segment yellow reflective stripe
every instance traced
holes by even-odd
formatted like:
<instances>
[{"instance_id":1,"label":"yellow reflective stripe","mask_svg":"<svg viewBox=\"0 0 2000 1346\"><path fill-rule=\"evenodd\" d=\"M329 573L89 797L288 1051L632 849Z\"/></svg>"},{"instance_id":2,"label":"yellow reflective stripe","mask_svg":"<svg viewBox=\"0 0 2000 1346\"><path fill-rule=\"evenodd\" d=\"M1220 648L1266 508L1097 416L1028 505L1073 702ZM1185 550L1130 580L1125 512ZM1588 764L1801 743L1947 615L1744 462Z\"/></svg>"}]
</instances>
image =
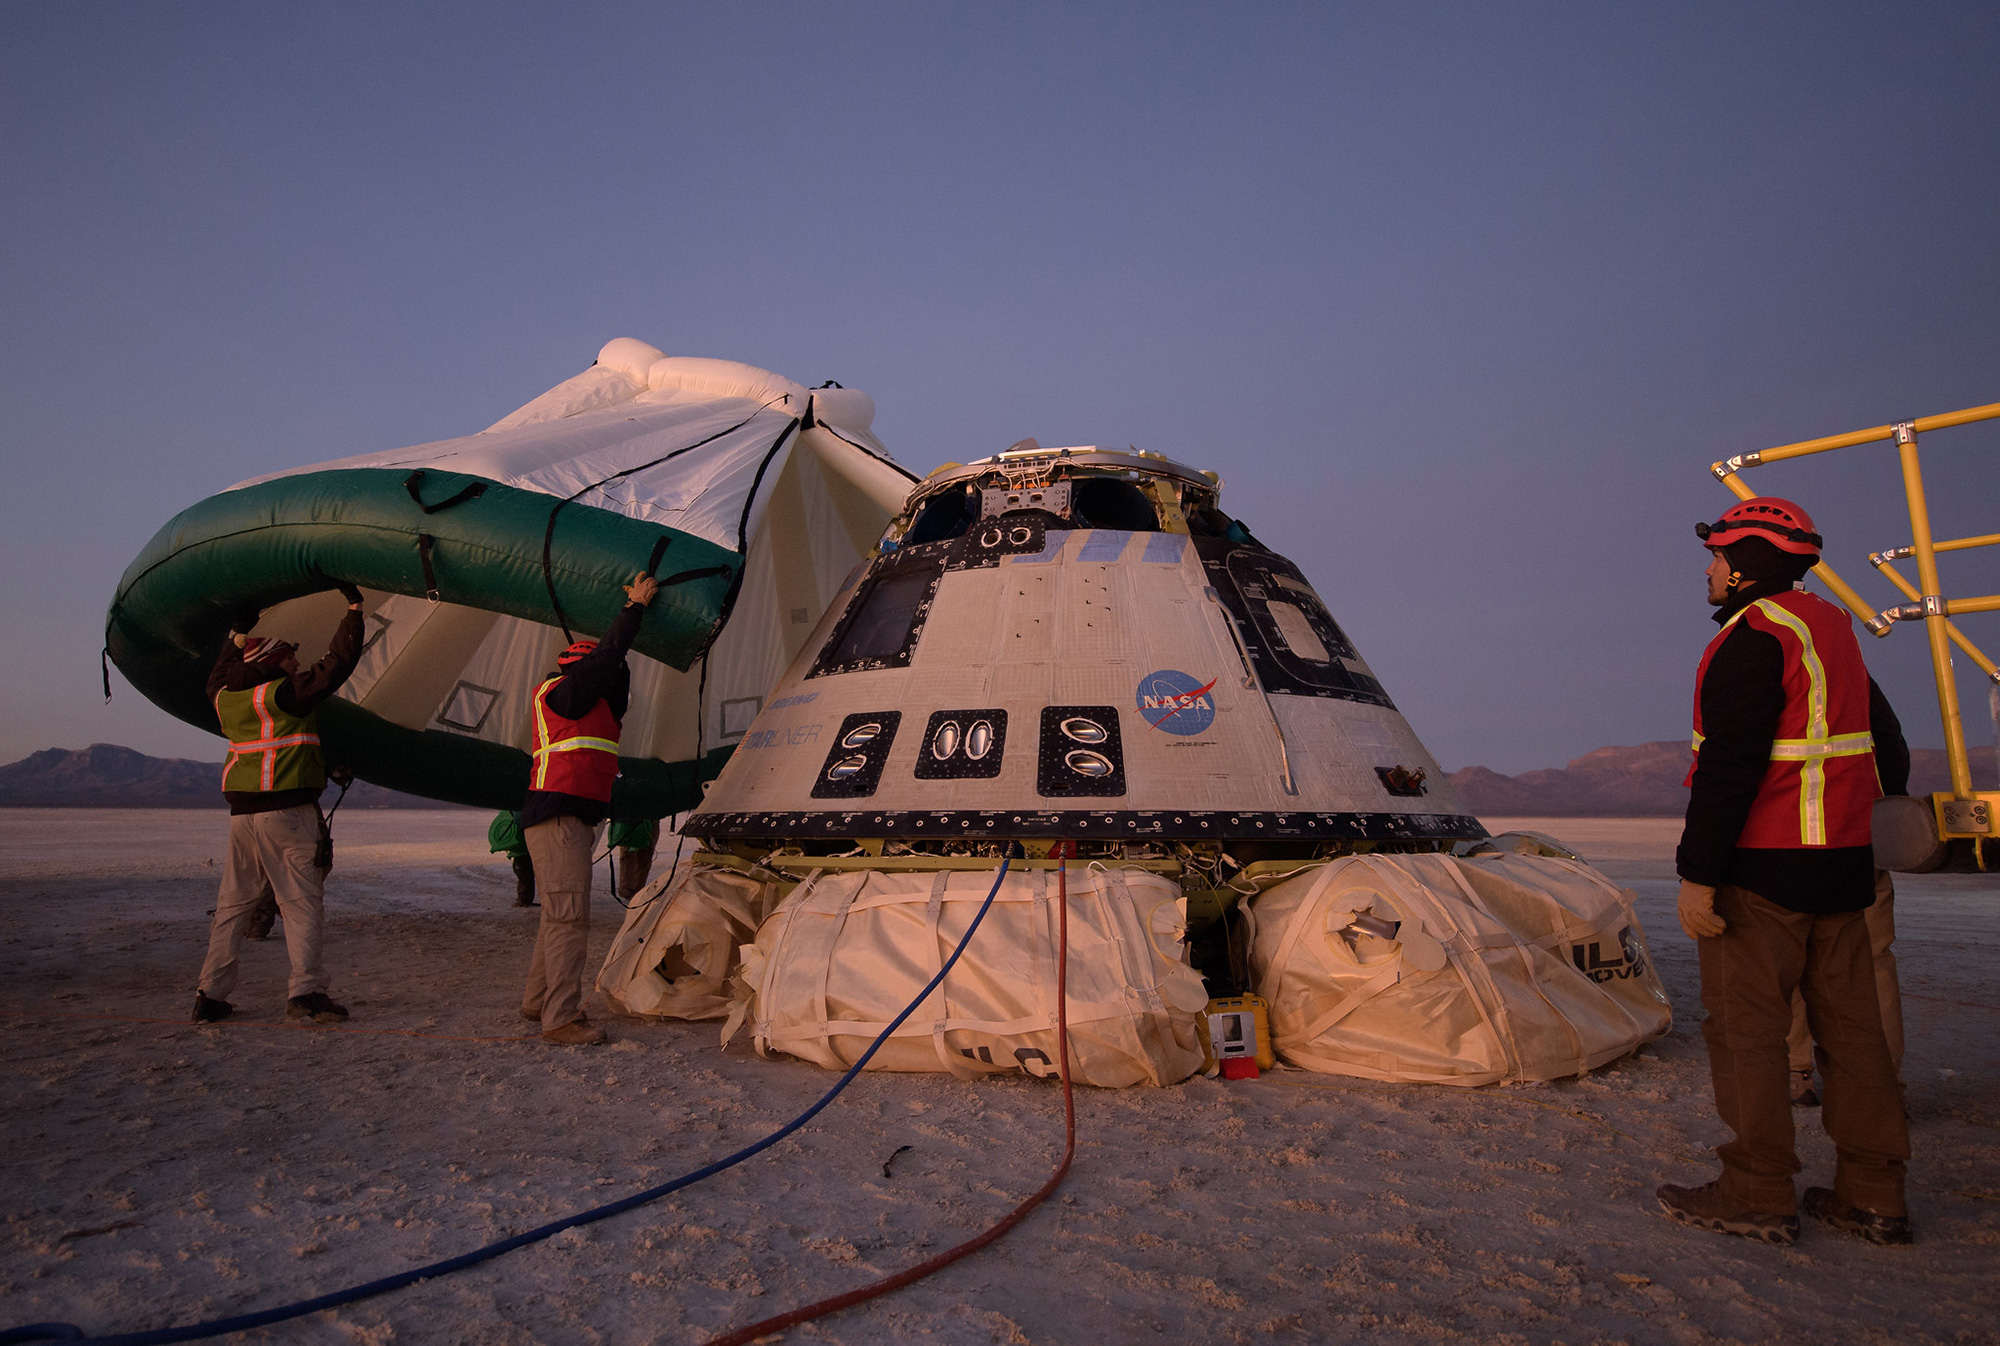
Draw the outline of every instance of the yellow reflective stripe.
<instances>
[{"instance_id":1,"label":"yellow reflective stripe","mask_svg":"<svg viewBox=\"0 0 2000 1346\"><path fill-rule=\"evenodd\" d=\"M1772 760L1801 760L1839 756L1859 755L1873 751L1872 733L1863 732L1820 739L1775 740L1771 755Z\"/></svg>"},{"instance_id":2,"label":"yellow reflective stripe","mask_svg":"<svg viewBox=\"0 0 2000 1346\"><path fill-rule=\"evenodd\" d=\"M1792 630L1801 643L1801 661L1808 677L1807 704L1807 739L1785 741L1792 744L1828 742L1829 738L1827 720L1827 687L1825 671L1806 624L1771 599L1758 599L1752 604L1771 620ZM1799 809L1802 842L1809 846L1826 844L1824 803L1825 773L1821 753L1793 760L1801 760Z\"/></svg>"},{"instance_id":3,"label":"yellow reflective stripe","mask_svg":"<svg viewBox=\"0 0 2000 1346\"><path fill-rule=\"evenodd\" d=\"M552 753L582 749L604 751L616 754L620 745L616 741L584 736L579 736L559 741L534 750L536 755L540 756Z\"/></svg>"},{"instance_id":4,"label":"yellow reflective stripe","mask_svg":"<svg viewBox=\"0 0 2000 1346\"><path fill-rule=\"evenodd\" d=\"M1698 752L1705 741L1705 735L1699 732L1693 733L1692 745L1694 750Z\"/></svg>"},{"instance_id":5,"label":"yellow reflective stripe","mask_svg":"<svg viewBox=\"0 0 2000 1346\"><path fill-rule=\"evenodd\" d=\"M320 744L320 737L312 732L279 738L272 738L232 744L231 752L246 753L291 746Z\"/></svg>"},{"instance_id":6,"label":"yellow reflective stripe","mask_svg":"<svg viewBox=\"0 0 2000 1346\"><path fill-rule=\"evenodd\" d=\"M276 726L267 704L268 693L273 684L267 681L255 689L252 703L266 740L276 733ZM267 791L274 789L277 754L274 748L264 752L261 766L260 787Z\"/></svg>"},{"instance_id":7,"label":"yellow reflective stripe","mask_svg":"<svg viewBox=\"0 0 2000 1346\"><path fill-rule=\"evenodd\" d=\"M551 678L538 687L533 700L535 723L535 736L533 789L546 789L546 777L549 760L543 750L551 738L545 717L544 694L560 678Z\"/></svg>"},{"instance_id":8,"label":"yellow reflective stripe","mask_svg":"<svg viewBox=\"0 0 2000 1346\"><path fill-rule=\"evenodd\" d=\"M545 715L544 694L560 677L547 680L539 686L533 699L535 723L535 746L531 753L535 764L532 776L532 789L545 789L549 765L555 753L582 750L602 751L617 756L619 745L617 741L587 736L578 736L550 742L551 735Z\"/></svg>"}]
</instances>

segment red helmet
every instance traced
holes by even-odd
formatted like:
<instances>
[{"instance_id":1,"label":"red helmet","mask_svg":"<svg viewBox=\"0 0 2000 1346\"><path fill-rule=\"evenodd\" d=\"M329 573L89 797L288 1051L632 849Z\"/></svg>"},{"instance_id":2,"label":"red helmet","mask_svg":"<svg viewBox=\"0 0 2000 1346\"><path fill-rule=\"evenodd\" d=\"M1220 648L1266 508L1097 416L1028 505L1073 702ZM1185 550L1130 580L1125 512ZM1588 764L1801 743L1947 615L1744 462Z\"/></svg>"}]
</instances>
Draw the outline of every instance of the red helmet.
<instances>
[{"instance_id":1,"label":"red helmet","mask_svg":"<svg viewBox=\"0 0 2000 1346\"><path fill-rule=\"evenodd\" d=\"M1780 550L1799 555L1819 556L1823 542L1807 512L1795 503L1781 498L1760 496L1742 501L1726 510L1715 524L1699 523L1694 527L1698 537L1710 548L1718 548L1750 538L1760 538Z\"/></svg>"},{"instance_id":2,"label":"red helmet","mask_svg":"<svg viewBox=\"0 0 2000 1346\"><path fill-rule=\"evenodd\" d=\"M593 652L597 647L597 641L588 639L574 642L561 652L557 658L559 667L576 661Z\"/></svg>"}]
</instances>

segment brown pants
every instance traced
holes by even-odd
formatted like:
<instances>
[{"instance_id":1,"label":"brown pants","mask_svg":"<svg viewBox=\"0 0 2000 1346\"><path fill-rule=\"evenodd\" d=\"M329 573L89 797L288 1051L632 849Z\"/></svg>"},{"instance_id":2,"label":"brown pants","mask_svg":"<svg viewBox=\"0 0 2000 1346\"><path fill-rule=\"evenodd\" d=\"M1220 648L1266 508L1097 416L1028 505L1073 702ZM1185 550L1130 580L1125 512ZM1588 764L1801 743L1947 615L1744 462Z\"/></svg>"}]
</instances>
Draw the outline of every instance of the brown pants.
<instances>
[{"instance_id":1,"label":"brown pants","mask_svg":"<svg viewBox=\"0 0 2000 1346\"><path fill-rule=\"evenodd\" d=\"M1863 913L1869 937L1878 1002L1892 1064L1899 1073L1905 1047L1899 980L1893 946L1895 938L1893 881L1888 870L1876 870L1875 902ZM1811 1070L1813 1041L1808 1025L1803 995L1793 995L1793 1019L1788 1041L1789 1066L1795 1074Z\"/></svg>"},{"instance_id":2,"label":"brown pants","mask_svg":"<svg viewBox=\"0 0 2000 1346\"><path fill-rule=\"evenodd\" d=\"M1802 993L1824 1084L1823 1123L1836 1148L1835 1193L1846 1203L1885 1215L1904 1216L1904 1174L1909 1152L1902 1088L1890 1059L1877 1002L1867 926L1862 912L1813 915L1789 911L1741 887L1725 884L1716 895L1716 910L1729 927L1722 935L1697 941L1711 1073L1717 1110L1736 1138L1718 1148L1724 1190L1757 1211L1793 1215L1797 1208L1793 1177L1801 1168L1795 1154L1786 1044L1794 990Z\"/></svg>"},{"instance_id":3,"label":"brown pants","mask_svg":"<svg viewBox=\"0 0 2000 1346\"><path fill-rule=\"evenodd\" d=\"M523 1014L540 1019L544 1033L585 1018L582 1002L590 913L591 857L596 829L574 817L565 815L525 828L523 834L531 857L541 902L539 926L522 1003Z\"/></svg>"},{"instance_id":4,"label":"brown pants","mask_svg":"<svg viewBox=\"0 0 2000 1346\"><path fill-rule=\"evenodd\" d=\"M323 889L325 873L311 864L320 833L316 806L303 804L277 810L229 817L229 852L217 899L208 951L198 982L198 990L215 999L226 1000L238 981L238 958L247 929L268 887L281 911L290 963L288 999L328 990L330 984L322 963Z\"/></svg>"},{"instance_id":5,"label":"brown pants","mask_svg":"<svg viewBox=\"0 0 2000 1346\"><path fill-rule=\"evenodd\" d=\"M618 896L622 901L629 902L644 888L648 880L655 853L655 845L642 847L620 847L616 852L616 872Z\"/></svg>"}]
</instances>

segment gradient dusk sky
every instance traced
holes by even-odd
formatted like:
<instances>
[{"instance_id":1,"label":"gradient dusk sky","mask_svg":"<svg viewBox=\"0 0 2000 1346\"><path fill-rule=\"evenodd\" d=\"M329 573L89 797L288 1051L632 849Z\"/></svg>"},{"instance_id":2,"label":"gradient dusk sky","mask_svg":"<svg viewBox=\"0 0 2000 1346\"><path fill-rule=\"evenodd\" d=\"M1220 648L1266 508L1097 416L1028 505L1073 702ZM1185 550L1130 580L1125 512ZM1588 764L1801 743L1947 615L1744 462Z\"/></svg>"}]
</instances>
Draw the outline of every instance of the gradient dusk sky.
<instances>
[{"instance_id":1,"label":"gradient dusk sky","mask_svg":"<svg viewBox=\"0 0 2000 1346\"><path fill-rule=\"evenodd\" d=\"M0 6L0 559L0 760L99 741L219 761L219 742L159 712L116 676L108 708L98 686L103 614L121 570L173 513L253 473L472 432L587 365L613 336L868 390L889 448L918 473L1035 436L1046 444L1136 444L1224 474L1224 505L1305 570L1439 761L1519 773L1607 745L1686 736L1695 658L1710 634L1694 524L1730 503L1705 466L1726 455L2000 400L2000 4L287 4L202 2ZM1909 540L1892 448L1880 444L1749 476L1816 514L1835 565L1879 604L1896 598L1864 555ZM2000 531L2000 422L1927 436L1924 451L1940 537ZM1908 629L1864 650L1919 746L1942 742L1923 640ZM2000 555L1947 557L1946 592L2000 593ZM1973 743L1991 742L1983 678L1959 661ZM2000 652L2000 615L1964 623L1988 652Z\"/></svg>"}]
</instances>

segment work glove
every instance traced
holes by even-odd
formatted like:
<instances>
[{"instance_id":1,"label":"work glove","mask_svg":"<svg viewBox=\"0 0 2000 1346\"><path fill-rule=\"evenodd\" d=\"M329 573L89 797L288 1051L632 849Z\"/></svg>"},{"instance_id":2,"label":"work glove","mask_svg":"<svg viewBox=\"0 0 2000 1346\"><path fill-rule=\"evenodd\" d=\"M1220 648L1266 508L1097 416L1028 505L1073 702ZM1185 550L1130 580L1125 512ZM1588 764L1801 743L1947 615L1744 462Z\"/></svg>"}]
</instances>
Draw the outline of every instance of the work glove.
<instances>
[{"instance_id":1,"label":"work glove","mask_svg":"<svg viewBox=\"0 0 2000 1346\"><path fill-rule=\"evenodd\" d=\"M625 587L629 602L644 606L649 604L657 594L660 586L655 578L642 572L635 575L634 581Z\"/></svg>"},{"instance_id":2,"label":"work glove","mask_svg":"<svg viewBox=\"0 0 2000 1346\"><path fill-rule=\"evenodd\" d=\"M1715 888L1683 879L1680 884L1677 902L1677 911L1680 924L1690 939L1719 936L1727 929L1726 924L1714 910Z\"/></svg>"}]
</instances>

